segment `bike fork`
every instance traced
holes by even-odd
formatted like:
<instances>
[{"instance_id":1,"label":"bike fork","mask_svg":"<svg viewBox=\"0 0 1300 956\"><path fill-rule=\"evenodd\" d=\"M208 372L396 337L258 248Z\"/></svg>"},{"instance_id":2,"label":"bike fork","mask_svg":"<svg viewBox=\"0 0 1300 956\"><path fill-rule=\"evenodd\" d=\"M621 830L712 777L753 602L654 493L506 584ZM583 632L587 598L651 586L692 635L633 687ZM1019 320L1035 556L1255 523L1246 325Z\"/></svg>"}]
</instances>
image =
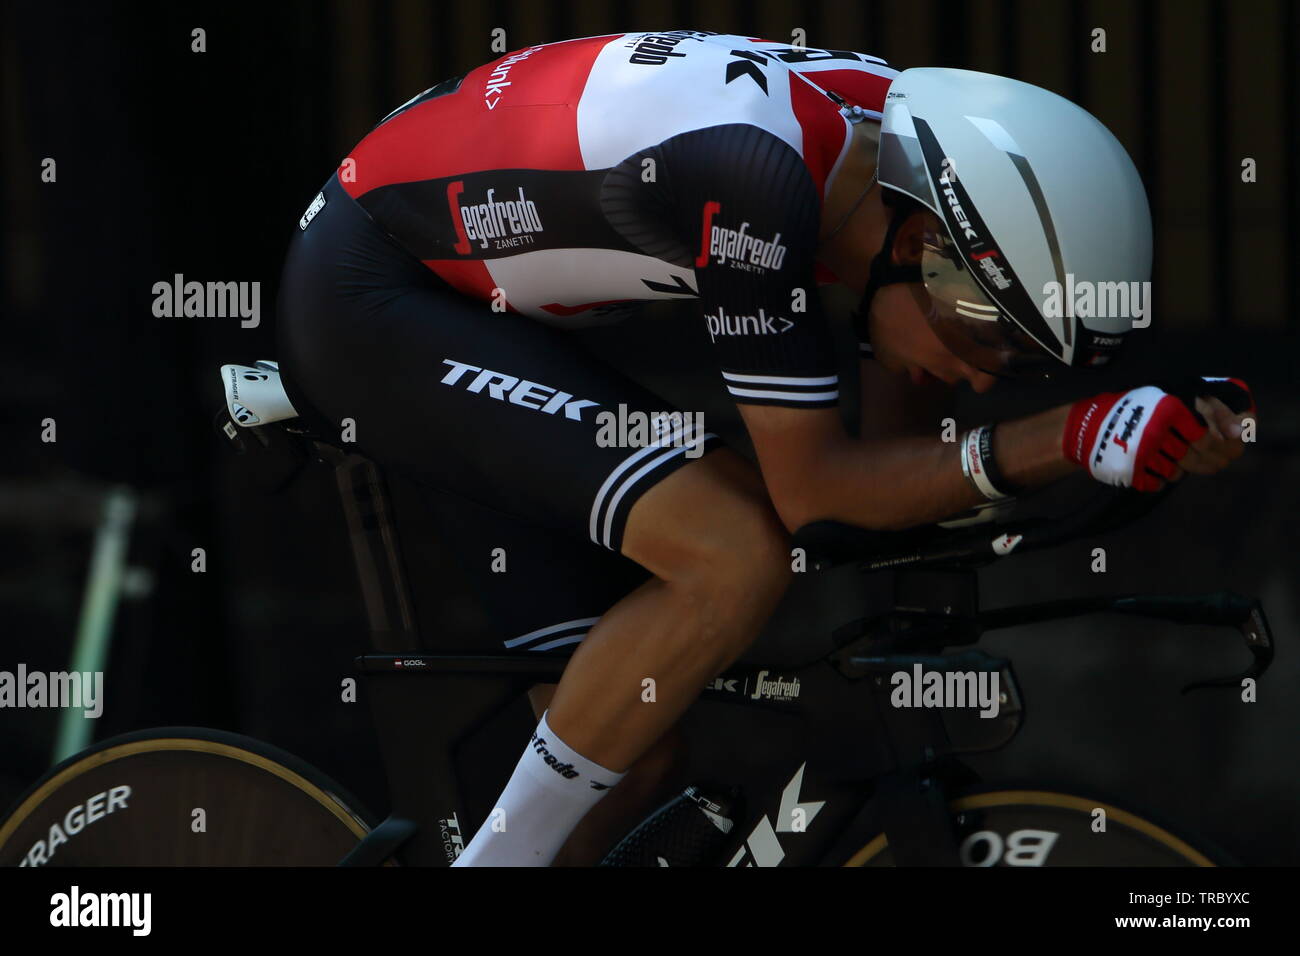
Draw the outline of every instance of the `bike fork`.
<instances>
[{"instance_id":1,"label":"bike fork","mask_svg":"<svg viewBox=\"0 0 1300 956\"><path fill-rule=\"evenodd\" d=\"M847 825L823 864L841 865L871 840L883 834L896 866L961 866L960 850L944 786L932 768L921 767L898 771L876 781L872 792L853 819Z\"/></svg>"},{"instance_id":2,"label":"bike fork","mask_svg":"<svg viewBox=\"0 0 1300 956\"><path fill-rule=\"evenodd\" d=\"M875 801L896 866L957 866L961 864L959 848L945 790L933 772L925 770L911 770L879 782Z\"/></svg>"}]
</instances>

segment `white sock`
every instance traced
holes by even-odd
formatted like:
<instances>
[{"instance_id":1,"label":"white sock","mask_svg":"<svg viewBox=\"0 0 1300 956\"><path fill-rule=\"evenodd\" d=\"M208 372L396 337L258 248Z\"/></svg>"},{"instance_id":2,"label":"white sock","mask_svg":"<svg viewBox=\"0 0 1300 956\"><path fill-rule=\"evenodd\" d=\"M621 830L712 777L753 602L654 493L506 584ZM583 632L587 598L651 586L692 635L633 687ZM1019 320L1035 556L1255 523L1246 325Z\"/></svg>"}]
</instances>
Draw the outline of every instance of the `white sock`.
<instances>
[{"instance_id":1,"label":"white sock","mask_svg":"<svg viewBox=\"0 0 1300 956\"><path fill-rule=\"evenodd\" d=\"M592 762L568 747L549 727L545 712L494 809L452 866L549 866L574 828L586 814L623 776Z\"/></svg>"}]
</instances>

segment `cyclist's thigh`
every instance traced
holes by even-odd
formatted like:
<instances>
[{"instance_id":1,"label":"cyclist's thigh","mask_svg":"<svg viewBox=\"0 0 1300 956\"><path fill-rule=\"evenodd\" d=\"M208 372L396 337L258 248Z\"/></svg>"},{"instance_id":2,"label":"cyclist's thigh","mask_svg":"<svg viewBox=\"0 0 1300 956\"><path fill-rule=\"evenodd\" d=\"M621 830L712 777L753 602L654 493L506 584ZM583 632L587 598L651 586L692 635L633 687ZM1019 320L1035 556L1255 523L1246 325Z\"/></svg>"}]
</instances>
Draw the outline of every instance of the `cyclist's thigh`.
<instances>
[{"instance_id":1,"label":"cyclist's thigh","mask_svg":"<svg viewBox=\"0 0 1300 956\"><path fill-rule=\"evenodd\" d=\"M332 182L326 189L327 202L290 248L278 313L282 366L296 390L332 422L355 421L357 448L384 463L440 489L618 553L629 511L647 490L719 442L696 426L691 435L704 443L693 448L678 443L629 447L606 441L597 412L672 412L663 400L585 352L566 334L516 314L499 313L450 289L378 230L361 209Z\"/></svg>"},{"instance_id":2,"label":"cyclist's thigh","mask_svg":"<svg viewBox=\"0 0 1300 956\"><path fill-rule=\"evenodd\" d=\"M625 595L650 578L650 573L629 559L593 544L462 497L400 478L398 488L409 488L418 505L401 499L397 511L421 628L426 644L441 649L483 652L520 651L567 652L575 648L600 616ZM469 627L446 616L463 607L477 608L477 619ZM468 603L457 600L462 592L470 597Z\"/></svg>"},{"instance_id":3,"label":"cyclist's thigh","mask_svg":"<svg viewBox=\"0 0 1300 956\"><path fill-rule=\"evenodd\" d=\"M770 501L758 468L727 448L665 478L640 497L625 523L623 553L661 578L671 579L684 570L733 568L778 560L783 566L788 552L788 535Z\"/></svg>"}]
</instances>

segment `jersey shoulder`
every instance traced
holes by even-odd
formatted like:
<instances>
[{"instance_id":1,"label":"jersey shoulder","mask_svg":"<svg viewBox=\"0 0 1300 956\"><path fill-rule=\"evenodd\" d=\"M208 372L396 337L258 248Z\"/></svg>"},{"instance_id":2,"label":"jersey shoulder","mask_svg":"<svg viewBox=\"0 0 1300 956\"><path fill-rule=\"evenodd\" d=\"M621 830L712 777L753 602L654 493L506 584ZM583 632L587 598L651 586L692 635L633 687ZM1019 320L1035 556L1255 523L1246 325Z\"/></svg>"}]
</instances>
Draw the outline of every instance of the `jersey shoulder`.
<instances>
[{"instance_id":1,"label":"jersey shoulder","mask_svg":"<svg viewBox=\"0 0 1300 956\"><path fill-rule=\"evenodd\" d=\"M851 128L840 112L841 105L859 105L878 118L895 72L879 58L850 51L811 49L735 35L680 30L655 33L626 34L606 43L593 62L578 108L577 129L580 149L586 169L612 167L630 154L691 130L733 124L753 125L782 139L804 159L820 191L847 146Z\"/></svg>"},{"instance_id":2,"label":"jersey shoulder","mask_svg":"<svg viewBox=\"0 0 1300 956\"><path fill-rule=\"evenodd\" d=\"M883 58L855 51L811 48L762 40L752 40L752 47L779 61L803 79L824 91L834 100L850 106L859 106L875 119L882 118L886 92L899 71L889 66Z\"/></svg>"}]
</instances>

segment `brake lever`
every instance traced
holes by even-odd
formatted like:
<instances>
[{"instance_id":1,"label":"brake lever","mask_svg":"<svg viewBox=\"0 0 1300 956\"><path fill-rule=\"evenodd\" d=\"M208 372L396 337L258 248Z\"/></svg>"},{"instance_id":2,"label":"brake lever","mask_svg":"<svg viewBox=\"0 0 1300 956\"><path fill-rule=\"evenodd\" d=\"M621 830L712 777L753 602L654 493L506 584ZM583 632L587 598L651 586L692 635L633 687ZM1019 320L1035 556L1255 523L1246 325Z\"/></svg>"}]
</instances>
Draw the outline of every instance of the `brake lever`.
<instances>
[{"instance_id":1,"label":"brake lever","mask_svg":"<svg viewBox=\"0 0 1300 956\"><path fill-rule=\"evenodd\" d=\"M1253 659L1252 664L1239 675L1193 682L1183 687L1181 693L1185 695L1194 690L1213 687L1240 687L1243 681L1259 679L1271 664L1274 656L1274 647L1270 628L1261 603L1258 599L1249 601L1236 595L1226 595L1225 611L1240 611L1236 620L1225 620L1221 623L1234 623L1242 634Z\"/></svg>"}]
</instances>

